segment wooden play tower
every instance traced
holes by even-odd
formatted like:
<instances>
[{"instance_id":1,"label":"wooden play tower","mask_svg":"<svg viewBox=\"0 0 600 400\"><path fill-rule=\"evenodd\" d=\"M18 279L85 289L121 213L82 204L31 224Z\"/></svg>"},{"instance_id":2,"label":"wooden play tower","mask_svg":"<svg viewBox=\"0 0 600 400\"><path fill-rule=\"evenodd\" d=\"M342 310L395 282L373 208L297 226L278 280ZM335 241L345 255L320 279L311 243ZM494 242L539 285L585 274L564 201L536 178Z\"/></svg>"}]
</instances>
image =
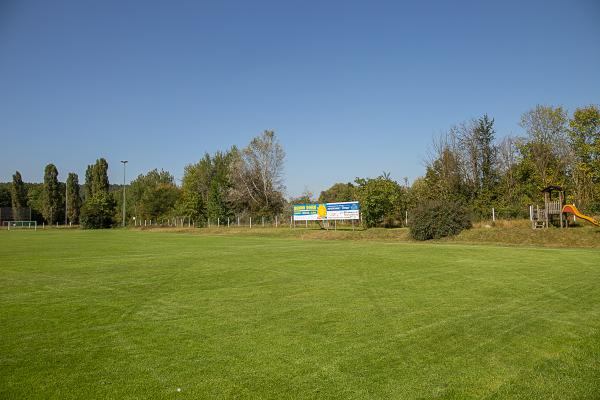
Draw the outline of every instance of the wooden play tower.
<instances>
[{"instance_id":1,"label":"wooden play tower","mask_svg":"<svg viewBox=\"0 0 600 400\"><path fill-rule=\"evenodd\" d=\"M544 204L543 208L538 205L530 207L530 217L533 229L542 228L546 228L550 226L550 224L557 225L561 227L567 227L567 221L562 212L565 201L565 193L562 187L558 186L548 186L541 191L544 195Z\"/></svg>"}]
</instances>

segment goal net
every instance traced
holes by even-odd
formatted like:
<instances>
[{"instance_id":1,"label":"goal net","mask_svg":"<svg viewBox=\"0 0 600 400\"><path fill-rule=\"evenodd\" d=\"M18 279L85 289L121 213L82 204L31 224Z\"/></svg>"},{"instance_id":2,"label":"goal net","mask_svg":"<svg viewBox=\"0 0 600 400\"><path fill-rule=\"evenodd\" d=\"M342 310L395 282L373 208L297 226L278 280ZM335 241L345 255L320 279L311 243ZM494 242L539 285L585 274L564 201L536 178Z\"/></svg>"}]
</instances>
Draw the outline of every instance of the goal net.
<instances>
[{"instance_id":1,"label":"goal net","mask_svg":"<svg viewBox=\"0 0 600 400\"><path fill-rule=\"evenodd\" d=\"M9 230L20 229L32 229L37 230L37 222L35 221L4 221L4 225L7 226L8 231Z\"/></svg>"}]
</instances>

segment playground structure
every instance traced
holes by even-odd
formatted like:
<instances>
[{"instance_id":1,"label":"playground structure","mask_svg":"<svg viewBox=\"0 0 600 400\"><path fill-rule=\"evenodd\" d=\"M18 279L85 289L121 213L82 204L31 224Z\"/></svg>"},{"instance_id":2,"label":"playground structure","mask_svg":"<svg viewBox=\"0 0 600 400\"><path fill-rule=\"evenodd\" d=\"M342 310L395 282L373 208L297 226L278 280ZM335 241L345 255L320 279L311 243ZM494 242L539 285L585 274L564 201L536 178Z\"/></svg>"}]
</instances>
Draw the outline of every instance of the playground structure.
<instances>
[{"instance_id":1,"label":"playground structure","mask_svg":"<svg viewBox=\"0 0 600 400\"><path fill-rule=\"evenodd\" d=\"M530 218L533 229L544 228L548 228L551 224L566 228L569 225L568 214L572 214L576 217L584 220L596 226L600 227L600 222L595 219L580 212L575 205L566 204L565 196L565 192L561 186L548 186L541 191L544 195L544 205L542 209L539 205L534 206L530 206Z\"/></svg>"}]
</instances>

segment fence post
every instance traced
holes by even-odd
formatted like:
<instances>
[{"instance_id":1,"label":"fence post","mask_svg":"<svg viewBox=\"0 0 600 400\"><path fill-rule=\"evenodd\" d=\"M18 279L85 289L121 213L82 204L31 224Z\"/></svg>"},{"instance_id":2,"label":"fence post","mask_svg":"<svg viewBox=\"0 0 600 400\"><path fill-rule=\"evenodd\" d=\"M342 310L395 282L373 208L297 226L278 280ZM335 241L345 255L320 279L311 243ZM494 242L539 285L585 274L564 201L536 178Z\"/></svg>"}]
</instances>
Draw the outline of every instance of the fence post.
<instances>
[{"instance_id":1,"label":"fence post","mask_svg":"<svg viewBox=\"0 0 600 400\"><path fill-rule=\"evenodd\" d=\"M492 217L494 223L496 220L495 212L495 208L493 206L492 211Z\"/></svg>"},{"instance_id":2,"label":"fence post","mask_svg":"<svg viewBox=\"0 0 600 400\"><path fill-rule=\"evenodd\" d=\"M218 217L218 225L217 225L219 229L220 225L220 217Z\"/></svg>"},{"instance_id":3,"label":"fence post","mask_svg":"<svg viewBox=\"0 0 600 400\"><path fill-rule=\"evenodd\" d=\"M278 217L276 214L275 219L275 226L277 229L278 225Z\"/></svg>"},{"instance_id":4,"label":"fence post","mask_svg":"<svg viewBox=\"0 0 600 400\"><path fill-rule=\"evenodd\" d=\"M251 229L252 225L252 219L250 215L249 220L249 226Z\"/></svg>"},{"instance_id":5,"label":"fence post","mask_svg":"<svg viewBox=\"0 0 600 400\"><path fill-rule=\"evenodd\" d=\"M240 224L240 218L238 215L237 220L237 225L239 228Z\"/></svg>"}]
</instances>

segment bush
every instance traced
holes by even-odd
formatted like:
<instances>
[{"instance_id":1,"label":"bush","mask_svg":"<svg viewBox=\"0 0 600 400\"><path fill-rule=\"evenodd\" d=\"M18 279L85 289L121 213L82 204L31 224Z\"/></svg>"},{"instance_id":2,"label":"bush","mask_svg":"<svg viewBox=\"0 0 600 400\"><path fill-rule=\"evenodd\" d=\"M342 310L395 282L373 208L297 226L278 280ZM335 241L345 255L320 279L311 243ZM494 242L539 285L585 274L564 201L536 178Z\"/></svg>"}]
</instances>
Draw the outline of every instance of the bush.
<instances>
[{"instance_id":1,"label":"bush","mask_svg":"<svg viewBox=\"0 0 600 400\"><path fill-rule=\"evenodd\" d=\"M464 229L468 229L472 227L470 216L466 209L457 203L451 202L441 202L437 201L424 203L411 212L410 231L411 237L417 240L426 240L435 239L458 234Z\"/></svg>"},{"instance_id":2,"label":"bush","mask_svg":"<svg viewBox=\"0 0 600 400\"><path fill-rule=\"evenodd\" d=\"M114 216L116 203L113 197L107 193L100 192L87 199L81 210L80 221L82 227L88 229L93 229L110 228L114 223Z\"/></svg>"}]
</instances>

